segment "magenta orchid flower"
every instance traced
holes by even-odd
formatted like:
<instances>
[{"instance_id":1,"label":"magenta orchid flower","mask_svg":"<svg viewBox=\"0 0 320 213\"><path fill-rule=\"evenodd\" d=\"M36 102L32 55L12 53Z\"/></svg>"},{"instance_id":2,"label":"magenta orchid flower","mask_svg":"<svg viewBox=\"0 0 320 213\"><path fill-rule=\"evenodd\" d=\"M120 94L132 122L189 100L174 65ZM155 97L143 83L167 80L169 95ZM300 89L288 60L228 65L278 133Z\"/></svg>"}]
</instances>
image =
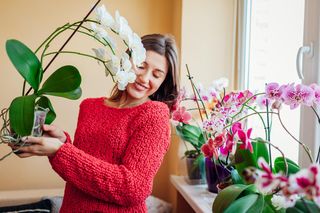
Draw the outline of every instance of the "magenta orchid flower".
<instances>
[{"instance_id":1,"label":"magenta orchid flower","mask_svg":"<svg viewBox=\"0 0 320 213\"><path fill-rule=\"evenodd\" d=\"M246 131L248 132L245 132L241 129L237 131L237 134L239 138L242 143L239 147L241 149L246 149L250 151L252 154L253 152L253 147L251 143L250 138L252 130L252 128L251 128Z\"/></svg>"},{"instance_id":2,"label":"magenta orchid flower","mask_svg":"<svg viewBox=\"0 0 320 213\"><path fill-rule=\"evenodd\" d=\"M228 154L228 153L232 152L234 147L236 143L235 140L235 134L239 131L237 130L241 130L241 123L239 122L237 122L233 124L231 128L231 132L228 132L226 135L226 141L224 145L220 147L220 153L223 155L227 156Z\"/></svg>"},{"instance_id":3,"label":"magenta orchid flower","mask_svg":"<svg viewBox=\"0 0 320 213\"><path fill-rule=\"evenodd\" d=\"M192 118L192 116L190 112L186 111L186 108L184 107L180 107L175 111L174 111L172 115L172 119L175 121L181 122L187 124L188 124L188 123Z\"/></svg>"}]
</instances>

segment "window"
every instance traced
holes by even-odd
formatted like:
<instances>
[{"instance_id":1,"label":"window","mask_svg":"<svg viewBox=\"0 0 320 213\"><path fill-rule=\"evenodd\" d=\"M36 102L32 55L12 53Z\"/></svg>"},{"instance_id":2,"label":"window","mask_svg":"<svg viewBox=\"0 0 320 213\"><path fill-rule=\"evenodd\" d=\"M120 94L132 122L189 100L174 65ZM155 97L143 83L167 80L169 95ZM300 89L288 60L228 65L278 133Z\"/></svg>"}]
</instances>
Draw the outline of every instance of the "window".
<instances>
[{"instance_id":1,"label":"window","mask_svg":"<svg viewBox=\"0 0 320 213\"><path fill-rule=\"evenodd\" d=\"M315 32L314 28L318 29L317 23L314 18L319 15L319 11L315 11L319 8L320 3L315 0L241 0L239 4L241 19L239 41L239 84L242 89L248 88L252 91L263 91L266 83L275 82L282 84L294 82L308 84L315 82L320 82L314 76L318 77L318 67L311 68L310 64L316 64L319 60L315 57L317 49L314 49L313 57L304 56L303 64L304 80L299 79L296 68L297 54L299 48L310 41L314 42L318 42L318 30L314 35L310 35L310 31ZM317 136L315 117L309 108L302 107L300 113L300 108L295 110L285 109L281 110L281 117L285 125L292 134L301 141L307 144L311 149L316 148ZM308 163L308 159L299 146L283 129L277 117L273 115L272 121L271 142L279 147L285 154L289 158L297 162L304 163ZM264 130L262 124L258 119L254 118L249 120L249 125L254 127L253 135L264 135ZM273 159L281 154L274 150L272 153ZM314 150L314 155L318 150Z\"/></svg>"}]
</instances>

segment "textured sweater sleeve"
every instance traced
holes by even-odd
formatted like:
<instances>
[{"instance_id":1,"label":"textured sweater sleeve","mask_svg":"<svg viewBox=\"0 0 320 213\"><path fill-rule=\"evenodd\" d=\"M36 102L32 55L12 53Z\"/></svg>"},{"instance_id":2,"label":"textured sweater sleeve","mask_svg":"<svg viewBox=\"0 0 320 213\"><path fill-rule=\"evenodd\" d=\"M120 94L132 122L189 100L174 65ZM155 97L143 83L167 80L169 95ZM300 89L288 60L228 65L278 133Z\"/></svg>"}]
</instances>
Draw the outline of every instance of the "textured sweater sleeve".
<instances>
[{"instance_id":1,"label":"textured sweater sleeve","mask_svg":"<svg viewBox=\"0 0 320 213\"><path fill-rule=\"evenodd\" d=\"M169 115L169 111L167 107L162 105L157 105L156 109L151 112L147 112L140 116L139 121L140 126L136 130L130 138L124 157L122 159L122 164L112 164L96 158L75 147L70 143L65 143L50 161L54 170L66 181L72 184L81 190L99 199L125 206L131 206L143 203L152 190L153 179L169 146L170 136Z\"/></svg>"}]
</instances>

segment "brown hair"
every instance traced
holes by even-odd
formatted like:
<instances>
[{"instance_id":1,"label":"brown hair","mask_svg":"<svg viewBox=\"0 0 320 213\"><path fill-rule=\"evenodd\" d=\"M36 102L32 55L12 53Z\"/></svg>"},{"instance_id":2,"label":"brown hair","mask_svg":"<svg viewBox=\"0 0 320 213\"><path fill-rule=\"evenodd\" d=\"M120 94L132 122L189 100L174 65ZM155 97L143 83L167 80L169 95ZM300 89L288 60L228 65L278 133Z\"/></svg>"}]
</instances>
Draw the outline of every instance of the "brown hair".
<instances>
[{"instance_id":1,"label":"brown hair","mask_svg":"<svg viewBox=\"0 0 320 213\"><path fill-rule=\"evenodd\" d=\"M177 98L179 90L179 83L178 60L178 56L176 44L174 39L171 35L165 34L166 35L158 34L151 34L143 36L141 39L144 47L147 51L153 51L161 55L166 57L168 64L168 72L165 79L157 91L149 97L151 100L163 102L167 104L170 110L171 110ZM123 93L123 91L118 90L117 85L115 85L112 90L111 94L110 101L119 101Z\"/></svg>"}]
</instances>

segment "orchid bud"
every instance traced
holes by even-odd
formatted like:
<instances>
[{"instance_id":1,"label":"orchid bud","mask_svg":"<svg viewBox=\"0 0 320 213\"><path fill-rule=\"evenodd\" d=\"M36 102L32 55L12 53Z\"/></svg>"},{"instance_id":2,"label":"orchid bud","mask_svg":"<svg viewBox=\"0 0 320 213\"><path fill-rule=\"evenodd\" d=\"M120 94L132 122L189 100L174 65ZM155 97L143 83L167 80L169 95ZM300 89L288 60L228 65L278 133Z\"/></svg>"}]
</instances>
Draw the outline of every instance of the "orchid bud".
<instances>
[{"instance_id":1,"label":"orchid bud","mask_svg":"<svg viewBox=\"0 0 320 213\"><path fill-rule=\"evenodd\" d=\"M277 100L272 104L271 108L272 106L272 109L280 110L281 108L281 102Z\"/></svg>"}]
</instances>

